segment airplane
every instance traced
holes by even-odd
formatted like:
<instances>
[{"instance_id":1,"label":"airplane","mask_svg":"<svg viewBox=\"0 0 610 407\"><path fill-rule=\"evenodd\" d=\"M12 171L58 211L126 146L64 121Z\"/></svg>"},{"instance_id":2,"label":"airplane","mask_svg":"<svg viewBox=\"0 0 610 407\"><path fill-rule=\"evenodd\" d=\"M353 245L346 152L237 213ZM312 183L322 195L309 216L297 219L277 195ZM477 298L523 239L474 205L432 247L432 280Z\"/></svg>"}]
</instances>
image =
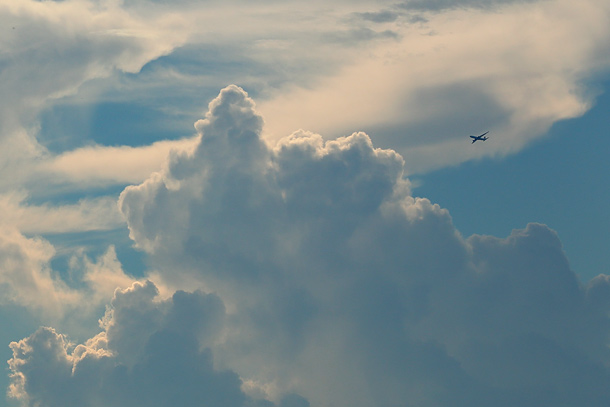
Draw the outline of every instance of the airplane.
<instances>
[{"instance_id":1,"label":"airplane","mask_svg":"<svg viewBox=\"0 0 610 407\"><path fill-rule=\"evenodd\" d=\"M490 131L488 131L478 136L471 136L469 137L473 139L472 143L474 143L477 141L484 141L488 139L490 137L483 137Z\"/></svg>"}]
</instances>

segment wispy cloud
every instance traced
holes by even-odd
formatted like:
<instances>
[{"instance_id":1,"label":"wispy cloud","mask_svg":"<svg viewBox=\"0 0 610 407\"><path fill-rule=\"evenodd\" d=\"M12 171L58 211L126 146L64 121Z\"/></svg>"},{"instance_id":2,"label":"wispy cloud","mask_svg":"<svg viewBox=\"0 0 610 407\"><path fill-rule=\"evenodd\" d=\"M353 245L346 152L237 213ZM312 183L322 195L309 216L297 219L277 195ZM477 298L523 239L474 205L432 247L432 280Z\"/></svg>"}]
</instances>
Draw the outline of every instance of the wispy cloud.
<instances>
[{"instance_id":1,"label":"wispy cloud","mask_svg":"<svg viewBox=\"0 0 610 407\"><path fill-rule=\"evenodd\" d=\"M194 114L199 95L238 80L260 97L260 109L268 120L264 133L273 142L301 128L333 138L363 129L380 145L391 146L405 156L409 173L455 164L486 154L497 155L517 151L559 120L580 115L591 105L593 92L584 85L587 77L610 66L600 50L607 48L608 10L603 2L591 0L576 5L563 0L550 2L497 2L491 7L443 8L442 12L413 14L391 4L339 3L331 9L316 1L295 12L292 5L269 4L245 5L238 11L217 2L183 2L171 8L162 3L136 2L95 4L90 2L8 2L1 18L16 27L2 44L3 66L2 119L3 133L4 168L13 188L34 177L31 162L48 156L37 140L36 115L58 97L73 95L87 83L82 95L90 103L91 94L105 93L107 98L127 101L158 100L162 93L176 104L158 103L158 108ZM162 149L158 146L140 150L148 165L136 160L113 169L76 162L91 152L115 152L119 158L128 156L126 148L87 147L52 158L52 172L64 174L79 184L138 182L149 172ZM474 131L490 129L501 136L486 150L465 148L462 138ZM137 73L145 65L144 73L120 78L119 72ZM32 76L30 69L45 65L45 70ZM92 84L91 79L113 77ZM53 47L40 45L52 41ZM119 167L129 170L119 174Z\"/></svg>"},{"instance_id":2,"label":"wispy cloud","mask_svg":"<svg viewBox=\"0 0 610 407\"><path fill-rule=\"evenodd\" d=\"M259 107L269 121L268 132L278 138L300 127L335 136L348 134L355 130L368 130L378 143L392 146L404 155L410 172L459 163L481 154L459 142L474 129L492 129L502 136L483 154L505 154L520 149L529 141L543 134L556 121L581 115L591 104L590 92L583 83L583 78L609 66L599 56L607 46L608 10L603 2L592 1L577 5L564 1L530 3L517 2L488 9L458 9L426 15L426 23L404 24L395 29L402 40L377 45L345 62L340 72L323 77L313 86L281 90Z\"/></svg>"},{"instance_id":3,"label":"wispy cloud","mask_svg":"<svg viewBox=\"0 0 610 407\"><path fill-rule=\"evenodd\" d=\"M2 264L0 276L0 284L2 288L2 302L12 301L24 306L53 315L59 314L65 305L74 305L79 298L78 294L70 290L62 280L53 275L49 263L55 252L51 244L44 240L36 238L28 239L13 228L3 227L0 237L0 257Z\"/></svg>"},{"instance_id":4,"label":"wispy cloud","mask_svg":"<svg viewBox=\"0 0 610 407\"><path fill-rule=\"evenodd\" d=\"M107 146L97 146L85 147L63 153L41 162L34 172L33 178L43 179L48 183L57 185L68 184L75 188L83 189L101 187L112 185L122 185L141 182L154 172L161 170L166 163L166 159L172 151L179 152L187 152L193 148L197 141L195 137L172 141L161 141L145 146L135 147L121 146L117 147Z\"/></svg>"},{"instance_id":5,"label":"wispy cloud","mask_svg":"<svg viewBox=\"0 0 610 407\"><path fill-rule=\"evenodd\" d=\"M14 227L4 224L0 229L0 303L17 305L26 308L34 315L38 316L49 323L71 326L80 332L78 325L95 315L108 301L116 288L130 286L136 279L126 274L117 259L115 249L111 246L104 254L93 260L83 253L74 252L71 257L67 274L63 274L53 268L53 260L57 251L50 242L40 237L26 237Z\"/></svg>"},{"instance_id":6,"label":"wispy cloud","mask_svg":"<svg viewBox=\"0 0 610 407\"><path fill-rule=\"evenodd\" d=\"M73 232L78 231L106 230L118 228L125 223L118 209L114 198L106 197L91 199L84 199L75 204L53 206L48 204L38 205L26 204L27 197L26 193L12 193L0 196L0 226L5 227L14 227L25 234L34 235Z\"/></svg>"},{"instance_id":7,"label":"wispy cloud","mask_svg":"<svg viewBox=\"0 0 610 407\"><path fill-rule=\"evenodd\" d=\"M0 5L0 21L4 31L0 45L0 157L4 184L13 187L27 180L36 161L45 156L46 150L37 139L36 117L46 105L59 98L76 93L81 85L93 79L108 77L117 71L136 72L147 62L169 52L184 41L185 34L175 27L171 16L148 19L138 18L129 14L115 2L94 2L88 1L46 2L9 0Z\"/></svg>"}]
</instances>

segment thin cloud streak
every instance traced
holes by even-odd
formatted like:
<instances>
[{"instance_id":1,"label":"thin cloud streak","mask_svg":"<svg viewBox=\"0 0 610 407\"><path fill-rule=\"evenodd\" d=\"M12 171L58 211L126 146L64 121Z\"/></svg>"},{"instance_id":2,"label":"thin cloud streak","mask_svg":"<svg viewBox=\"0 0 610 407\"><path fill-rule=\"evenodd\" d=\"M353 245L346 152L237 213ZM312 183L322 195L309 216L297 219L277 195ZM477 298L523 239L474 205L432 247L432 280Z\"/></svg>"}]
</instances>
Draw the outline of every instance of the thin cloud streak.
<instances>
[{"instance_id":1,"label":"thin cloud streak","mask_svg":"<svg viewBox=\"0 0 610 407\"><path fill-rule=\"evenodd\" d=\"M64 233L83 231L110 230L124 226L124 221L118 209L114 198L106 197L88 200L82 200L75 204L71 205L52 206L47 204L39 205L30 205L26 203L27 195L23 193L0 195L0 226L5 227L14 227L26 235L34 235Z\"/></svg>"},{"instance_id":2,"label":"thin cloud streak","mask_svg":"<svg viewBox=\"0 0 610 407\"><path fill-rule=\"evenodd\" d=\"M59 184L65 183L70 184L74 188L82 189L116 185L123 185L141 182L152 173L162 169L169 154L173 151L182 153L192 150L197 142L196 137L172 141L161 141L145 146L135 147L121 146L117 147L107 146L101 146L85 147L60 154L41 163L35 174L38 178L45 173L48 178L49 182Z\"/></svg>"}]
</instances>

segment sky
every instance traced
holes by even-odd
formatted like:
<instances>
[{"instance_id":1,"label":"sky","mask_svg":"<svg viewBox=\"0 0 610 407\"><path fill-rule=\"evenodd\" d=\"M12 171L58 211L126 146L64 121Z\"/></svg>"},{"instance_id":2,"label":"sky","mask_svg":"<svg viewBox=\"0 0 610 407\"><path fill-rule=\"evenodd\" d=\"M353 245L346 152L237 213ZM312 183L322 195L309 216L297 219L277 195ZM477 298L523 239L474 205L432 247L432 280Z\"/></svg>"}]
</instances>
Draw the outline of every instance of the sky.
<instances>
[{"instance_id":1,"label":"sky","mask_svg":"<svg viewBox=\"0 0 610 407\"><path fill-rule=\"evenodd\" d=\"M609 172L610 6L606 0L350 0L324 1L0 0L0 355L8 362L0 378L4 406L194 406L275 407L606 406L610 404L610 261ZM487 132L489 140L472 144L469 136Z\"/></svg>"}]
</instances>

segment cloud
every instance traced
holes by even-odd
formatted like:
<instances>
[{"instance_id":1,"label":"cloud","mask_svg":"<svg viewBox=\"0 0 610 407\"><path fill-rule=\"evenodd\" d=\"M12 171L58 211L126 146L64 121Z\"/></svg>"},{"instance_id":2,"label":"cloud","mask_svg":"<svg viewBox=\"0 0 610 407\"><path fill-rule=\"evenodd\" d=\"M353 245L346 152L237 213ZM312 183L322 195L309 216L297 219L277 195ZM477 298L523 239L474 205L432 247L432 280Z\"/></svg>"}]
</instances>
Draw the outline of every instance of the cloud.
<instances>
[{"instance_id":1,"label":"cloud","mask_svg":"<svg viewBox=\"0 0 610 407\"><path fill-rule=\"evenodd\" d=\"M360 18L366 21L370 21L376 23L383 23L392 22L399 18L399 14L389 10L384 10L377 12L366 12L356 13L355 16Z\"/></svg>"},{"instance_id":2,"label":"cloud","mask_svg":"<svg viewBox=\"0 0 610 407\"><path fill-rule=\"evenodd\" d=\"M397 40L360 48L357 55L343 55L346 59L338 69L305 86L288 86L279 89L260 104L260 109L269 122L265 130L266 136L276 140L301 127L315 131L332 138L348 134L357 129L373 135L376 143L398 150L407 159L407 172L414 173L459 163L483 155L507 154L519 150L531 140L544 134L554 122L583 114L592 103L592 92L582 80L608 68L608 61L602 57L607 46L608 11L605 3L593 0L577 5L567 1L503 3L497 7L477 9L447 9L440 13L424 13L425 22L402 23L413 16L406 15L395 22L391 29L397 34ZM501 136L483 151L472 148L463 140L475 131L489 130Z\"/></svg>"},{"instance_id":3,"label":"cloud","mask_svg":"<svg viewBox=\"0 0 610 407\"><path fill-rule=\"evenodd\" d=\"M584 85L589 77L609 67L602 50L606 49L608 11L602 1L588 0L576 7L570 2L492 2L493 7L440 7L439 12L423 11L416 15L392 3L340 2L330 11L323 2L311 2L294 12L294 4L262 3L243 5L239 11L217 2L181 2L171 7L163 2L94 2L90 1L48 2L10 0L0 8L0 20L11 29L0 47L2 87L0 106L2 132L0 153L4 167L3 188L43 190L40 179L73 187L136 184L159 166L158 159L165 154L170 142L160 142L147 147L86 146L52 155L38 141L37 114L63 97L76 105L100 99L150 105L159 110L195 114L195 101L208 91L238 80L262 100L259 108L269 120L263 133L274 142L302 127L332 139L360 129L374 136L376 145L393 148L407 158L407 173L420 172L487 155L505 154L517 151L557 121L582 114L593 103L592 90ZM484 150L469 148L462 138L478 130L502 136ZM117 166L104 165L109 155L116 157ZM45 65L45 71L32 74L31 69Z\"/></svg>"},{"instance_id":4,"label":"cloud","mask_svg":"<svg viewBox=\"0 0 610 407\"><path fill-rule=\"evenodd\" d=\"M134 278L127 275L123 270L122 266L118 260L114 246L110 246L106 251L93 262L88 256L73 256L70 265L73 270L78 271L80 270L82 274L82 279L87 285L90 290L89 297L87 302L89 306L106 303L109 297L111 298L116 289L131 286L134 282Z\"/></svg>"},{"instance_id":5,"label":"cloud","mask_svg":"<svg viewBox=\"0 0 610 407\"><path fill-rule=\"evenodd\" d=\"M427 11L441 11L446 9L465 8L496 8L503 5L514 3L530 3L536 0L429 0L425 1L419 0L409 0L398 4L399 8L408 10Z\"/></svg>"},{"instance_id":6,"label":"cloud","mask_svg":"<svg viewBox=\"0 0 610 407\"><path fill-rule=\"evenodd\" d=\"M11 188L17 187L32 177L32 170L38 160L48 157L48 152L38 141L37 115L50 103L62 97L76 93L80 86L93 79L109 77L117 72L137 72L149 61L167 53L185 40L185 33L176 27L171 15L146 19L131 15L115 2L97 2L82 0L61 2L24 0L7 0L0 7L0 21L5 30L0 48L0 147L3 175L3 186Z\"/></svg>"},{"instance_id":7,"label":"cloud","mask_svg":"<svg viewBox=\"0 0 610 407\"><path fill-rule=\"evenodd\" d=\"M161 170L167 157L172 150L181 151L189 151L197 141L191 137L179 140L169 141L159 141L152 144L136 147L121 146L117 147L107 146L91 146L65 152L40 163L36 171L37 179L44 178L48 184L67 184L73 188L82 189L143 182L152 172Z\"/></svg>"},{"instance_id":8,"label":"cloud","mask_svg":"<svg viewBox=\"0 0 610 407\"><path fill-rule=\"evenodd\" d=\"M314 133L299 131L270 147L261 140L263 121L256 111L254 103L239 87L231 86L223 89L204 119L196 123L201 142L192 153L172 154L167 170L123 191L119 203L135 243L149 254L163 279L173 285L199 286L217 294L228 311L223 339L212 346L217 366L235 371L243 381L274 401L285 392L298 392L313 405L385 406L403 404L418 406L456 405L605 405L610 399L606 384L610 373L610 354L608 350L608 278L602 276L583 286L570 269L557 235L544 225L531 224L503 239L476 235L466 239L453 226L449 212L426 199L410 196L409 183L402 176L406 162L394 151L375 148L367 134L359 133L329 141Z\"/></svg>"},{"instance_id":9,"label":"cloud","mask_svg":"<svg viewBox=\"0 0 610 407\"><path fill-rule=\"evenodd\" d=\"M101 3L84 0L65 2L48 2L7 0L0 9L0 18L5 25L12 26L2 44L2 102L3 112L37 108L44 102L73 92L86 80L110 75L114 69L135 73L147 62L170 51L183 40L181 31L170 32L171 19L154 21L159 25L153 29L148 22L135 18L112 2ZM38 67L44 65L46 69L42 72L38 72ZM38 75L31 75L34 70Z\"/></svg>"},{"instance_id":10,"label":"cloud","mask_svg":"<svg viewBox=\"0 0 610 407\"><path fill-rule=\"evenodd\" d=\"M116 206L116 200L108 197L81 200L77 203L72 205L52 206L48 204L38 205L27 204L27 193L15 193L0 194L0 224L4 227L15 227L22 233L29 235L38 235L48 233L66 233L78 231L89 231L115 229L124 226L124 221Z\"/></svg>"},{"instance_id":11,"label":"cloud","mask_svg":"<svg viewBox=\"0 0 610 407\"><path fill-rule=\"evenodd\" d=\"M398 39L398 34L390 30L377 31L367 28L357 28L342 32L335 32L325 35L325 38L330 42L336 42L343 43L347 45L357 45L363 42L381 39Z\"/></svg>"},{"instance_id":12,"label":"cloud","mask_svg":"<svg viewBox=\"0 0 610 407\"><path fill-rule=\"evenodd\" d=\"M421 172L486 155L509 154L544 133L554 122L583 114L593 101L591 88L584 85L589 77L609 67L602 51L606 48L608 11L602 1L589 0L576 6L570 2L493 2L493 7L441 7L438 13L423 11L416 15L389 2L372 7L368 2L340 2L330 11L323 2L311 2L294 12L294 4L260 3L240 6L240 11L217 2L181 2L172 8L163 2L19 2L12 0L0 9L0 19L14 28L2 46L4 87L1 99L3 150L12 152L3 159L7 175L2 182L6 188L43 188L36 180L100 186L142 182L168 148L170 142L139 148L95 145L51 156L39 143L35 117L44 108L66 96L76 105L101 98L135 104L150 103L157 110L195 114L196 99L224 84L239 81L261 98L260 109L268 119L264 137L276 141L302 127L332 139L360 129L374 136L376 145L393 148L407 158L407 173ZM502 136L484 150L471 148L462 139L478 129ZM116 167L103 165L108 155L118 158ZM45 72L30 75L31 66L46 66Z\"/></svg>"},{"instance_id":13,"label":"cloud","mask_svg":"<svg viewBox=\"0 0 610 407\"><path fill-rule=\"evenodd\" d=\"M68 304L73 305L79 299L78 295L70 290L64 282L52 273L49 263L55 252L54 248L46 240L38 238L27 238L20 234L15 228L3 227L0 234L0 285L2 293L2 301L12 301L22 305L43 311L50 314L57 314L62 305Z\"/></svg>"},{"instance_id":14,"label":"cloud","mask_svg":"<svg viewBox=\"0 0 610 407\"><path fill-rule=\"evenodd\" d=\"M28 204L26 193L4 193L0 198L0 304L13 304L24 307L34 315L55 323L71 320L69 324L74 326L93 315L108 301L116 288L129 286L135 279L125 274L117 259L114 247L110 246L99 258L92 260L86 255L80 239L75 247L56 247L41 235L53 235L78 232L96 232L122 229L126 224L116 205L116 199L106 197L81 200L75 204L55 206L47 204L39 205ZM66 259L66 269L62 268L55 260L62 257Z\"/></svg>"},{"instance_id":15,"label":"cloud","mask_svg":"<svg viewBox=\"0 0 610 407\"><path fill-rule=\"evenodd\" d=\"M505 154L519 149L558 120L583 114L593 100L583 82L594 73L607 70L608 9L602 1L508 2L474 10L433 2L417 16L396 8L374 12L366 2L337 3L331 11L325 2L298 4L257 3L239 9L214 2L181 2L180 13L168 13L162 2L41 2L12 0L0 6L0 22L16 28L0 45L0 107L3 186L10 190L25 183L40 192L41 181L53 186L101 187L138 183L122 192L119 204L136 246L148 253L155 282L117 291L100 334L75 347L58 330L44 328L13 346L11 395L26 404L83 405L190 404L307 406L314 405L386 406L407 404L419 407L446 405L608 405L608 276L601 276L584 285L573 276L556 234L543 225L531 224L503 239L484 236L463 237L453 226L449 212L424 198L412 197L405 174L457 163L485 154ZM4 299L53 315L51 322L80 313L85 320L119 287L132 283L111 248L93 261L83 254L75 255L66 274L52 268L55 249L47 240L23 234L107 228L118 223L108 198L85 200L63 208L29 204L18 193L3 194L7 228L0 233L1 284ZM75 92L93 79L114 76L115 93L128 100L179 83L195 96L231 76L242 80L260 95L266 124L242 89L230 85L210 105L206 117L196 123L198 138L139 147L89 146L51 156L38 142L35 117L44 106ZM463 141L475 126L503 135L484 152ZM143 74L116 78L116 72L134 72L183 43L188 47L148 65ZM172 287L203 291L165 296ZM102 81L88 89L94 93L109 83ZM212 67L199 63L215 55Z\"/></svg>"},{"instance_id":16,"label":"cloud","mask_svg":"<svg viewBox=\"0 0 610 407\"><path fill-rule=\"evenodd\" d=\"M48 241L41 237L26 237L12 225L3 225L0 229L0 304L13 304L23 307L43 320L72 327L81 332L77 326L80 322L88 326L88 320L106 304L117 287L128 287L136 280L124 272L117 258L114 247L110 246L103 254L93 260L77 249L69 251L70 258L67 270L54 269L53 261L56 255L56 248Z\"/></svg>"},{"instance_id":17,"label":"cloud","mask_svg":"<svg viewBox=\"0 0 610 407\"><path fill-rule=\"evenodd\" d=\"M177 292L168 300L157 300L158 292L154 284L147 282L143 284L137 283L125 290L117 290L103 323L103 331L83 344L74 345L63 335L50 328L41 328L29 337L11 344L14 356L9 362L12 380L9 395L27 405L64 406L164 406L176 404L186 406L204 405L213 406L261 406L273 407L273 403L252 399L241 390L241 381L234 372L215 368L210 346L221 332L225 311L219 298L210 294ZM302 398L292 394L280 405L286 407L309 406Z\"/></svg>"},{"instance_id":18,"label":"cloud","mask_svg":"<svg viewBox=\"0 0 610 407\"><path fill-rule=\"evenodd\" d=\"M40 112L61 101L74 106L93 105L100 100L142 104L143 100L173 113L184 110L177 103L186 98L191 109L193 99L201 97L202 88L215 89L240 77L259 89L299 77L303 83L322 72L334 69L345 47L337 44L322 48L320 36L326 35L351 44L395 35L390 31L375 31L335 22L349 11L363 6L340 4L340 10L320 13L321 4L310 4L295 14L290 6L274 4L243 5L237 15L234 8L215 2L199 3L187 1L169 6L163 2L141 2L91 1L49 2L9 0L0 7L0 21L10 28L0 47L0 80L0 147L3 169L2 187L9 189L29 188L31 193L48 193L48 185L76 188L84 186L88 188L141 182L150 172L157 169L171 142L164 141L141 147L92 145L86 134L71 135L78 148L52 155L45 147L45 143L63 139L66 135L45 133L42 141L38 121ZM311 16L319 16L325 23L314 22ZM73 115L83 115L83 110L75 109ZM116 165L106 165L110 155ZM269 64L269 58L283 62ZM159 94L164 94L163 102L159 102ZM219 40L211 41L210 33Z\"/></svg>"}]
</instances>

